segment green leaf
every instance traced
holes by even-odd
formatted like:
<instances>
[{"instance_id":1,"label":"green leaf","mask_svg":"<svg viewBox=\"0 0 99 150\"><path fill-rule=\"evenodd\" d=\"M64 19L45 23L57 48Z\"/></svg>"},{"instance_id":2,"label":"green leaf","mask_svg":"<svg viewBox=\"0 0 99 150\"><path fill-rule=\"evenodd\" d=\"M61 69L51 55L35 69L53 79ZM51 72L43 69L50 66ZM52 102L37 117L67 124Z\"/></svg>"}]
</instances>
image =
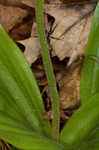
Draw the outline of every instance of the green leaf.
<instances>
[{"instance_id":1,"label":"green leaf","mask_svg":"<svg viewBox=\"0 0 99 150\"><path fill-rule=\"evenodd\" d=\"M76 146L74 145L79 145L79 142L81 146L81 142L82 142L87 139L89 134L97 127L98 127L99 123L99 93L97 94L91 98L88 102L81 106L79 110L76 112L75 113L68 122L63 129L61 133L60 139L62 143L67 145L71 147Z\"/></svg>"},{"instance_id":2,"label":"green leaf","mask_svg":"<svg viewBox=\"0 0 99 150\"><path fill-rule=\"evenodd\" d=\"M92 24L91 30L88 42L87 48L86 50L84 63L81 76L81 94L82 104L86 102L88 100L95 94L98 92L99 92L99 63L93 58L94 59L86 57L87 56L95 56L98 60L99 58L99 3L98 3L94 16L94 18Z\"/></svg>"},{"instance_id":3,"label":"green leaf","mask_svg":"<svg viewBox=\"0 0 99 150\"><path fill-rule=\"evenodd\" d=\"M23 124L22 120L17 119L11 116L12 115L7 115L9 114L3 111L0 111L0 124L8 124L12 126L15 125L13 126L17 126L23 129L25 128L26 129L32 131L32 129L31 129L27 126ZM11 126L12 130L13 130L13 129ZM0 129L1 129L1 128L0 127Z\"/></svg>"},{"instance_id":4,"label":"green leaf","mask_svg":"<svg viewBox=\"0 0 99 150\"><path fill-rule=\"evenodd\" d=\"M51 150L49 149L54 150L63 150L64 147L61 145L54 142L47 138L42 135L38 134L38 133L33 131L28 128L27 128L24 126L20 124L20 120L19 122L14 118L2 111L0 111L0 138L1 138L7 142L13 145L18 148L22 149L41 150L46 150L44 149Z\"/></svg>"},{"instance_id":5,"label":"green leaf","mask_svg":"<svg viewBox=\"0 0 99 150\"><path fill-rule=\"evenodd\" d=\"M29 150L27 149L36 150L47 150L45 149L50 150L62 150L65 148L62 145L58 144L53 141L52 141L49 139L41 135L36 134L38 133L30 132L28 130L28 132L21 129L21 130L18 128L19 129L13 128L13 132L12 129L8 128L8 132L7 130L0 130L0 137L2 137L2 139L10 143L11 144L12 144L16 147L21 149L25 149ZM1 124L0 127L1 129Z\"/></svg>"},{"instance_id":6,"label":"green leaf","mask_svg":"<svg viewBox=\"0 0 99 150\"><path fill-rule=\"evenodd\" d=\"M37 118L29 106L25 97L24 98L24 94L21 91L19 87L11 75L8 71L6 67L1 63L0 64L0 82L1 96L3 92L4 94L5 92L5 96L6 94L10 95L10 99L14 101L18 107L18 108L22 113L24 117L23 118L25 117L27 122L28 120L31 126L32 127L37 130L38 129L39 131L39 123Z\"/></svg>"},{"instance_id":7,"label":"green leaf","mask_svg":"<svg viewBox=\"0 0 99 150\"><path fill-rule=\"evenodd\" d=\"M94 129L93 130L88 136L88 137L84 143L83 144L81 148L79 149L82 150L98 150L99 148L99 124L98 127L97 127Z\"/></svg>"},{"instance_id":8,"label":"green leaf","mask_svg":"<svg viewBox=\"0 0 99 150\"><path fill-rule=\"evenodd\" d=\"M0 67L0 92L5 102L8 109L7 102L8 102L9 105L9 101L10 102L13 107L18 113L22 114L22 118L30 124L37 130L41 130L42 129L45 134L49 135L50 126L48 121L43 118L43 116L45 113L45 112L42 99L37 84L33 75L23 55L19 49L15 44L9 37L5 32L1 26L0 27L0 62L1 60ZM9 107L8 111L10 109ZM38 119L39 121L39 122L37 121ZM10 99L7 101L6 100Z\"/></svg>"},{"instance_id":9,"label":"green leaf","mask_svg":"<svg viewBox=\"0 0 99 150\"><path fill-rule=\"evenodd\" d=\"M13 98L7 94L3 91L3 88L0 92L0 111L3 111L9 115L9 114L16 119L17 119L23 122L24 125L28 124L27 125L29 128L29 124L27 123L25 118L23 114L22 116L22 114L15 102L11 99Z\"/></svg>"}]
</instances>

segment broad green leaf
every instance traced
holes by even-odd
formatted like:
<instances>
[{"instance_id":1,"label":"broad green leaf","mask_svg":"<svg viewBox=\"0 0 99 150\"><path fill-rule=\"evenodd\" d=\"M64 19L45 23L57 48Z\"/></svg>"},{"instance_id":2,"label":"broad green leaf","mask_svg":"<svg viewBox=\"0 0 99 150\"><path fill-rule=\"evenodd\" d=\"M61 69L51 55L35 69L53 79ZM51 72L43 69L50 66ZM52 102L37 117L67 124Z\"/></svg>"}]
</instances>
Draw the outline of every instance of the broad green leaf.
<instances>
[{"instance_id":1,"label":"broad green leaf","mask_svg":"<svg viewBox=\"0 0 99 150\"><path fill-rule=\"evenodd\" d=\"M37 118L34 113L29 106L26 99L17 84L11 75L8 71L6 67L1 63L0 64L0 89L2 90L0 94L2 95L2 92L6 92L4 93L10 95L11 100L12 100L17 103L15 104L17 105L19 110L21 110L21 112L26 119L27 123L29 120L29 122L31 126L32 127L37 130L39 130L39 123Z\"/></svg>"},{"instance_id":2,"label":"broad green leaf","mask_svg":"<svg viewBox=\"0 0 99 150\"><path fill-rule=\"evenodd\" d=\"M98 150L99 148L99 126L94 129L93 130L88 136L88 137L84 143L83 144L81 148L79 149L82 150Z\"/></svg>"},{"instance_id":3,"label":"broad green leaf","mask_svg":"<svg viewBox=\"0 0 99 150\"><path fill-rule=\"evenodd\" d=\"M87 48L86 50L84 63L81 76L81 94L82 104L86 102L89 99L95 94L98 92L99 92L99 62L95 62L97 61L93 58L89 58L86 56L95 56L98 60L99 58L99 3L98 3L94 16L94 18L92 24L91 30L88 42Z\"/></svg>"},{"instance_id":4,"label":"broad green leaf","mask_svg":"<svg viewBox=\"0 0 99 150\"><path fill-rule=\"evenodd\" d=\"M16 150L16 148L11 146L10 150Z\"/></svg>"},{"instance_id":5,"label":"broad green leaf","mask_svg":"<svg viewBox=\"0 0 99 150\"><path fill-rule=\"evenodd\" d=\"M0 130L0 137L2 137L2 139L8 142L18 148L23 149L30 150L28 149L35 150L47 150L45 149L50 150L63 150L64 147L62 145L58 144L53 141L52 141L49 139L41 135L36 134L38 133L24 131L23 129L23 131L19 129L16 129L15 127L15 132L13 127L13 131L8 128L8 132L7 130ZM0 127L1 129L1 124Z\"/></svg>"},{"instance_id":6,"label":"broad green leaf","mask_svg":"<svg viewBox=\"0 0 99 150\"><path fill-rule=\"evenodd\" d=\"M7 102L6 99L7 95L6 97L7 93L11 97L9 98L11 103L13 103L12 105L17 108L17 109L21 107L21 112L23 107L23 111L25 111L25 116L26 120L32 121L33 124L37 122L33 121L32 117L33 119L32 113L38 121L39 119L39 128L42 128L45 133L47 134L49 133L49 129L50 127L48 121L46 121L43 117L43 116L45 113L45 112L42 99L37 84L33 75L23 55L19 49L15 44L9 37L5 32L1 26L0 27L0 60L2 64L3 68L5 68L5 73L2 72L4 74L4 78L2 74L2 79L0 79L2 83L0 86L0 88L1 94L3 90L4 92L5 90L6 94L3 94L3 100L4 98L7 104ZM14 92L8 92L8 89L10 89ZM13 97L14 98L14 102L12 102L11 101L13 101ZM27 116L29 112L30 116ZM0 78L1 78L1 73L0 74ZM14 94L15 94L16 97L14 97ZM14 103L15 103L16 106L14 106ZM18 111L20 112L20 108ZM4 88L1 87L5 86L4 87ZM13 96L11 96L12 93ZM30 117L29 119L27 118ZM17 99L18 97L18 101ZM7 105L6 103L6 107ZM7 82L9 83L6 83ZM28 109L25 109L26 108Z\"/></svg>"},{"instance_id":7,"label":"broad green leaf","mask_svg":"<svg viewBox=\"0 0 99 150\"><path fill-rule=\"evenodd\" d=\"M81 146L81 142L82 142L88 138L89 134L94 131L96 127L99 127L99 93L97 94L91 98L88 102L81 106L79 110L76 112L75 113L68 122L63 129L61 133L60 139L61 141L61 143L65 144L71 147L76 146L74 145L79 145L79 142Z\"/></svg>"},{"instance_id":8,"label":"broad green leaf","mask_svg":"<svg viewBox=\"0 0 99 150\"><path fill-rule=\"evenodd\" d=\"M26 119L19 109L16 104L13 100L13 98L7 94L2 90L0 92L0 110L3 111L9 115L9 114L16 119L21 120L19 121L23 121L23 124L27 124L29 128L29 125L26 121Z\"/></svg>"},{"instance_id":9,"label":"broad green leaf","mask_svg":"<svg viewBox=\"0 0 99 150\"><path fill-rule=\"evenodd\" d=\"M24 125L22 121L23 120L16 119L10 115L9 115L3 111L0 111L0 124L7 124L11 125L12 130L13 130L12 126L16 126L21 128L24 129L24 128L31 131L33 130L29 128L29 124L27 127L24 122ZM0 127L0 129L1 129L1 128Z\"/></svg>"},{"instance_id":10,"label":"broad green leaf","mask_svg":"<svg viewBox=\"0 0 99 150\"><path fill-rule=\"evenodd\" d=\"M51 150L63 150L64 147L62 145L58 144L53 141L52 141L49 139L41 135L36 132L33 131L20 124L20 120L19 122L14 118L4 112L0 111L0 138L1 138L6 141L18 148L21 149L25 149L29 150L27 149L36 150L46 150L44 149Z\"/></svg>"},{"instance_id":11,"label":"broad green leaf","mask_svg":"<svg viewBox=\"0 0 99 150\"><path fill-rule=\"evenodd\" d=\"M38 132L35 132L24 127L22 123L22 125L20 125L20 122L19 122L15 119L4 112L0 111L0 138L1 138L6 141L18 148L23 149L40 150L44 150L46 149L51 150L49 149L54 150L63 150L63 146L54 142L47 138L39 134L36 133Z\"/></svg>"}]
</instances>

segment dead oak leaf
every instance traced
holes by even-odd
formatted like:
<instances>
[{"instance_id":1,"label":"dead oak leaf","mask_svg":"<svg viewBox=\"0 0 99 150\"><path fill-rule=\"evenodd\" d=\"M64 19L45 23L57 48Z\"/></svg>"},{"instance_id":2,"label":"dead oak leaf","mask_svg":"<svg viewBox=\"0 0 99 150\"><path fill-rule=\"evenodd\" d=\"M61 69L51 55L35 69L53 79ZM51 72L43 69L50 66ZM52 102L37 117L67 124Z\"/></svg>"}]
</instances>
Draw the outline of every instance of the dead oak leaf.
<instances>
[{"instance_id":1,"label":"dead oak leaf","mask_svg":"<svg viewBox=\"0 0 99 150\"><path fill-rule=\"evenodd\" d=\"M31 35L31 37L27 39L19 41L17 41L25 46L25 50L24 54L30 66L31 66L31 64L37 60L41 53L41 49L40 42L38 35L37 27L37 23L34 22L32 26ZM47 15L45 14L44 16L46 20L45 25L47 30L48 29L49 29L50 24L49 26L47 19Z\"/></svg>"},{"instance_id":2,"label":"dead oak leaf","mask_svg":"<svg viewBox=\"0 0 99 150\"><path fill-rule=\"evenodd\" d=\"M29 65L31 66L32 63L36 61L40 54L40 42L38 37L30 37L30 38L23 40L17 42L20 43L23 45L24 45L25 49L24 54L26 58Z\"/></svg>"},{"instance_id":3,"label":"dead oak leaf","mask_svg":"<svg viewBox=\"0 0 99 150\"><path fill-rule=\"evenodd\" d=\"M23 19L24 18L27 16L27 11L24 10L20 8L10 7L5 6L1 5L0 6L0 24L2 24L6 31L9 32L15 25L20 23Z\"/></svg>"},{"instance_id":4,"label":"dead oak leaf","mask_svg":"<svg viewBox=\"0 0 99 150\"><path fill-rule=\"evenodd\" d=\"M35 8L35 0L21 0L22 2L23 3L28 6L34 8Z\"/></svg>"},{"instance_id":5,"label":"dead oak leaf","mask_svg":"<svg viewBox=\"0 0 99 150\"><path fill-rule=\"evenodd\" d=\"M60 5L53 9L53 6L51 10L51 6L47 11L48 14L55 18L54 27L56 26L54 32L50 35L55 38L51 38L51 44L53 48L54 53L58 56L60 60L62 60L67 57L70 57L70 63L78 57L76 56L82 55L84 54L86 45L87 43L90 30L91 23L92 21L93 15L92 13L95 7L95 5L91 4L87 4L83 6L70 6L70 7L65 5L63 6ZM61 40L56 40L59 39Z\"/></svg>"},{"instance_id":6,"label":"dead oak leaf","mask_svg":"<svg viewBox=\"0 0 99 150\"><path fill-rule=\"evenodd\" d=\"M24 44L25 49L24 54L27 60L29 65L31 66L31 64L37 60L40 54L40 41L38 37L37 28L37 24L34 22L32 26L31 34L30 38L28 38L24 40L17 41L17 42L22 44L23 46Z\"/></svg>"}]
</instances>

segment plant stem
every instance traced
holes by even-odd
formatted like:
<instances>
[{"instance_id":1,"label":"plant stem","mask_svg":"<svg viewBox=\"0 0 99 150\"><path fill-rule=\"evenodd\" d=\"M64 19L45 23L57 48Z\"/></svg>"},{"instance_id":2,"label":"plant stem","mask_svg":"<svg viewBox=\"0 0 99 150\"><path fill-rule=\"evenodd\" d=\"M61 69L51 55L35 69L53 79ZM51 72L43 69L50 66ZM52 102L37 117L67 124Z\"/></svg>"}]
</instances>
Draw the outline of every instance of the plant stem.
<instances>
[{"instance_id":1,"label":"plant stem","mask_svg":"<svg viewBox=\"0 0 99 150\"><path fill-rule=\"evenodd\" d=\"M45 33L44 26L43 11L43 0L36 0L36 16L38 28L38 32L40 40L41 47L42 51L43 62L44 64L45 70L47 77L50 90L51 97L52 103L53 114L52 129L52 138L57 141L58 141L59 137L59 120L60 116L59 107L59 101L58 94L56 86L56 83L53 71L52 63L51 62L50 55L48 49Z\"/></svg>"}]
</instances>

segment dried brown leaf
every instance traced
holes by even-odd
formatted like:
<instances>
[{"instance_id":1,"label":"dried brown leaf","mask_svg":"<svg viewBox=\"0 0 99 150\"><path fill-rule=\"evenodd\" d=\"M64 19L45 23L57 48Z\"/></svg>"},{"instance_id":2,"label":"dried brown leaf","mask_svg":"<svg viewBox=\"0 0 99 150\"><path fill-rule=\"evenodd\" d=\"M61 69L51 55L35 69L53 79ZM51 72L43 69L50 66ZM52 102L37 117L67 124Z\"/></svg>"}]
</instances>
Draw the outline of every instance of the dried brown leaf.
<instances>
[{"instance_id":1,"label":"dried brown leaf","mask_svg":"<svg viewBox=\"0 0 99 150\"><path fill-rule=\"evenodd\" d=\"M1 5L0 6L0 24L2 24L6 31L9 32L15 25L20 23L21 21L22 23L23 17L24 19L27 15L27 11L24 10L20 8L9 7Z\"/></svg>"},{"instance_id":2,"label":"dried brown leaf","mask_svg":"<svg viewBox=\"0 0 99 150\"><path fill-rule=\"evenodd\" d=\"M22 2L22 3L26 4L26 5L31 7L34 8L35 8L35 0L21 0Z\"/></svg>"},{"instance_id":3,"label":"dried brown leaf","mask_svg":"<svg viewBox=\"0 0 99 150\"><path fill-rule=\"evenodd\" d=\"M50 6L48 10L47 8L47 13L55 18L54 27L56 26L54 32L50 35L55 38L51 38L51 44L53 48L54 54L59 57L60 60L62 60L67 57L69 57L71 58L69 64L71 64L79 55L83 55L85 51L85 48L87 43L90 30L90 28L93 16L93 13L92 13L95 7L95 5L93 4L88 4L81 6L70 6L70 7L65 5L63 6L62 7L60 3L60 7L59 5L55 5L58 7L54 8L53 9L53 4L51 8L51 4ZM61 39L59 40L56 39Z\"/></svg>"},{"instance_id":4,"label":"dried brown leaf","mask_svg":"<svg viewBox=\"0 0 99 150\"><path fill-rule=\"evenodd\" d=\"M19 41L18 42L24 45L25 46L25 50L24 54L30 66L33 62L35 62L36 61L40 54L40 43L38 38L36 37L31 37L25 40Z\"/></svg>"}]
</instances>

